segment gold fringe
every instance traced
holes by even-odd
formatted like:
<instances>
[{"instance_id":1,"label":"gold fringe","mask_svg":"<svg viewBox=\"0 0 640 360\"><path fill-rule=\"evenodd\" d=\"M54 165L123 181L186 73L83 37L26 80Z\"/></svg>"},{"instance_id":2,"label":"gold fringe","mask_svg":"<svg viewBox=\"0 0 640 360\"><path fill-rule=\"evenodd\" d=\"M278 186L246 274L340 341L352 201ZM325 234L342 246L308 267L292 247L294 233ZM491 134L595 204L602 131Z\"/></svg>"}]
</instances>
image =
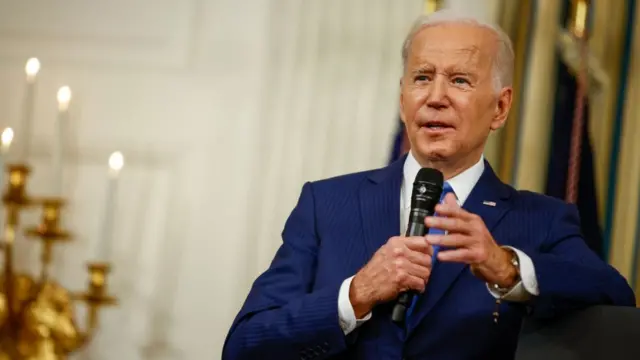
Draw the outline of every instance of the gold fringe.
<instances>
[{"instance_id":1,"label":"gold fringe","mask_svg":"<svg viewBox=\"0 0 640 360\"><path fill-rule=\"evenodd\" d=\"M536 4L537 8L530 54L526 71L526 91L524 95L522 117L520 121L518 144L518 156L516 160L516 176L513 182L515 186L520 189L538 192L543 192L546 181L553 108L553 100L555 85L556 62L555 51L559 25L557 21L560 17L562 2L555 0L538 0Z\"/></svg>"},{"instance_id":2,"label":"gold fringe","mask_svg":"<svg viewBox=\"0 0 640 360\"><path fill-rule=\"evenodd\" d=\"M620 81L619 76L624 47L626 1L593 0L593 27L589 37L589 47L593 55L599 62L600 66L608 77L608 87L602 90L596 101L590 101L589 109L590 113L590 135L593 147L595 177L598 205L599 219L604 220L608 197L609 181L609 172L612 144L612 135L615 118L616 105L618 97L624 94L618 94Z\"/></svg>"},{"instance_id":3,"label":"gold fringe","mask_svg":"<svg viewBox=\"0 0 640 360\"><path fill-rule=\"evenodd\" d=\"M531 26L531 0L523 0L521 1L506 1L500 22L504 30L508 32L514 44L515 64L513 85L514 91L514 97L512 107L507 121L504 128L494 134L498 139L501 156L495 165L498 170L498 174L502 181L509 183L513 182L512 176L514 167L518 133L520 120L519 115L522 105L522 95L519 91L525 81L525 73L528 54L529 38L529 29Z\"/></svg>"},{"instance_id":4,"label":"gold fringe","mask_svg":"<svg viewBox=\"0 0 640 360\"><path fill-rule=\"evenodd\" d=\"M633 263L636 256L633 252L637 241L638 229L637 219L640 206L639 202L640 194L640 143L639 139L640 129L640 105L637 99L640 97L640 40L640 23L636 21L634 28L634 39L631 52L632 56L628 73L630 77L625 96L625 108L621 134L621 144L616 189L616 198L611 243L610 261L629 281L632 273L640 274L640 269L633 269ZM640 7L636 7L635 19L640 19ZM632 285L640 286L640 282Z\"/></svg>"}]
</instances>

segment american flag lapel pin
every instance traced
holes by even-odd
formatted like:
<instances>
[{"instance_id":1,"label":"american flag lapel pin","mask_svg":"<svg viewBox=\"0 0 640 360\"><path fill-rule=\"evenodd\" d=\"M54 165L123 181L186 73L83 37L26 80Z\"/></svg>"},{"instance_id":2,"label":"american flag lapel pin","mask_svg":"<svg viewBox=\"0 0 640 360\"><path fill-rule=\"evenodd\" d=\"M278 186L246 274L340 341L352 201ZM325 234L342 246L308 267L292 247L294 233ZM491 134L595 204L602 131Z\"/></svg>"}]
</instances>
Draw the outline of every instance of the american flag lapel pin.
<instances>
[{"instance_id":1,"label":"american flag lapel pin","mask_svg":"<svg viewBox=\"0 0 640 360\"><path fill-rule=\"evenodd\" d=\"M485 205L495 207L496 205L496 203L492 201L483 201L483 205Z\"/></svg>"}]
</instances>

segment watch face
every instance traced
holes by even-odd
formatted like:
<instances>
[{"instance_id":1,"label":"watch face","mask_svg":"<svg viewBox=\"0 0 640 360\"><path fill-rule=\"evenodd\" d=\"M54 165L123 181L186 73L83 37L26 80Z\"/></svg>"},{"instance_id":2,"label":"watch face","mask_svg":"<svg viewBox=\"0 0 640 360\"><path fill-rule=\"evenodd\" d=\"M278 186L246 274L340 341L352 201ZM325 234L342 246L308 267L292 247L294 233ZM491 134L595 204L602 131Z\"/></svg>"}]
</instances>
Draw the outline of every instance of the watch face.
<instances>
[{"instance_id":1,"label":"watch face","mask_svg":"<svg viewBox=\"0 0 640 360\"><path fill-rule=\"evenodd\" d=\"M498 292L501 296L506 295L504 294L508 293L509 289L503 288L496 284L494 284L494 290Z\"/></svg>"}]
</instances>

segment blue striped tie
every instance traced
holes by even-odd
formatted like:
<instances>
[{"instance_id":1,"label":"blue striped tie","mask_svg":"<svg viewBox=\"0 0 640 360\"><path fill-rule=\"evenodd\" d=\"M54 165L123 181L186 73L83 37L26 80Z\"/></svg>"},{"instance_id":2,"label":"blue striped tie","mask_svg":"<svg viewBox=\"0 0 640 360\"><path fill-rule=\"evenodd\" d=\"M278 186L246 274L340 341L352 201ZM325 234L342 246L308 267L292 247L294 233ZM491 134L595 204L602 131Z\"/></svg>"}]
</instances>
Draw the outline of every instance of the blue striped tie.
<instances>
[{"instance_id":1,"label":"blue striped tie","mask_svg":"<svg viewBox=\"0 0 640 360\"><path fill-rule=\"evenodd\" d=\"M441 204L444 200L445 196L449 193L455 193L449 183L445 182L443 186L443 190L439 201ZM407 318L409 318L413 311L417 303L418 296L414 296L410 307L407 312ZM432 263L432 274L433 272L433 268L437 260L437 254L440 249L440 246L436 245L433 250ZM428 234L433 235L440 235L445 234L445 231L437 228L430 228ZM437 213L433 215L437 216Z\"/></svg>"}]
</instances>

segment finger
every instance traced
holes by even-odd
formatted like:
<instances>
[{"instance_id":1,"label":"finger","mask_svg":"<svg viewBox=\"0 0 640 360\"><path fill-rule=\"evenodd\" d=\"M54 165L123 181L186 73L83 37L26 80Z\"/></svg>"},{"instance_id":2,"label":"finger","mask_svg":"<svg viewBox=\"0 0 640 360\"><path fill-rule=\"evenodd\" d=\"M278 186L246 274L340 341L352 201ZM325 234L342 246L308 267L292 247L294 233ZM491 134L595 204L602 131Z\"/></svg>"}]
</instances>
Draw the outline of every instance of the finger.
<instances>
[{"instance_id":1,"label":"finger","mask_svg":"<svg viewBox=\"0 0 640 360\"><path fill-rule=\"evenodd\" d=\"M425 279L416 276L410 275L408 275L404 280L401 285L401 291L415 290L416 291L420 293L423 293L426 287L426 283Z\"/></svg>"},{"instance_id":2,"label":"finger","mask_svg":"<svg viewBox=\"0 0 640 360\"><path fill-rule=\"evenodd\" d=\"M414 264L425 267L430 267L432 261L431 257L433 252L431 245L429 247L431 253L427 253L416 251L408 250L404 255L408 261Z\"/></svg>"},{"instance_id":3,"label":"finger","mask_svg":"<svg viewBox=\"0 0 640 360\"><path fill-rule=\"evenodd\" d=\"M409 263L407 266L407 270L410 275L418 277L424 280L428 278L430 274L431 271L429 267L420 265L413 263Z\"/></svg>"},{"instance_id":4,"label":"finger","mask_svg":"<svg viewBox=\"0 0 640 360\"><path fill-rule=\"evenodd\" d=\"M419 237L415 236L417 237L410 237L404 238L404 244L409 250L418 251L424 253L426 253L428 249L429 245L425 240L424 237Z\"/></svg>"},{"instance_id":5,"label":"finger","mask_svg":"<svg viewBox=\"0 0 640 360\"><path fill-rule=\"evenodd\" d=\"M423 237L394 237L389 239L388 243L384 246L396 257L403 257L409 251L418 251L423 253L427 252L429 245Z\"/></svg>"},{"instance_id":6,"label":"finger","mask_svg":"<svg viewBox=\"0 0 640 360\"><path fill-rule=\"evenodd\" d=\"M448 193L443 200L443 203L448 205L460 207L459 206L457 199L457 198L454 193Z\"/></svg>"},{"instance_id":7,"label":"finger","mask_svg":"<svg viewBox=\"0 0 640 360\"><path fill-rule=\"evenodd\" d=\"M429 228L435 228L443 230L454 233L462 233L469 234L473 228L467 220L456 217L430 216L432 217L425 217L425 225Z\"/></svg>"},{"instance_id":8,"label":"finger","mask_svg":"<svg viewBox=\"0 0 640 360\"><path fill-rule=\"evenodd\" d=\"M459 218L465 220L472 220L474 217L474 215L468 212L456 204L442 203L444 204L438 204L435 208L435 212L439 215L437 216L452 217Z\"/></svg>"},{"instance_id":9,"label":"finger","mask_svg":"<svg viewBox=\"0 0 640 360\"><path fill-rule=\"evenodd\" d=\"M397 272L404 271L409 271L415 268L414 266L429 268L431 267L432 259L430 255L420 252L408 250L406 250L401 253L397 252L394 259L392 260L395 268Z\"/></svg>"},{"instance_id":10,"label":"finger","mask_svg":"<svg viewBox=\"0 0 640 360\"><path fill-rule=\"evenodd\" d=\"M427 254L431 260L432 255L433 257L434 252L434 248L430 243L427 250ZM426 239L425 240L426 242Z\"/></svg>"},{"instance_id":11,"label":"finger","mask_svg":"<svg viewBox=\"0 0 640 360\"><path fill-rule=\"evenodd\" d=\"M407 259L403 258L399 258L394 260L395 273L397 274L396 278L400 277L400 280L402 280L402 276L408 275L409 276L415 276L424 279L428 278L431 270L429 266L420 265L413 263Z\"/></svg>"},{"instance_id":12,"label":"finger","mask_svg":"<svg viewBox=\"0 0 640 360\"><path fill-rule=\"evenodd\" d=\"M446 262L472 263L473 256L472 251L466 248L456 248L458 249L446 250L440 250L437 256L439 261Z\"/></svg>"},{"instance_id":13,"label":"finger","mask_svg":"<svg viewBox=\"0 0 640 360\"><path fill-rule=\"evenodd\" d=\"M393 281L398 290L401 291L416 290L423 293L425 287L426 281L423 279L410 273L403 269L398 269L394 276Z\"/></svg>"},{"instance_id":14,"label":"finger","mask_svg":"<svg viewBox=\"0 0 640 360\"><path fill-rule=\"evenodd\" d=\"M454 233L442 235L428 235L425 237L428 243L432 245L437 245L446 247L459 248L464 248L469 246L474 243L471 237L460 234Z\"/></svg>"}]
</instances>

